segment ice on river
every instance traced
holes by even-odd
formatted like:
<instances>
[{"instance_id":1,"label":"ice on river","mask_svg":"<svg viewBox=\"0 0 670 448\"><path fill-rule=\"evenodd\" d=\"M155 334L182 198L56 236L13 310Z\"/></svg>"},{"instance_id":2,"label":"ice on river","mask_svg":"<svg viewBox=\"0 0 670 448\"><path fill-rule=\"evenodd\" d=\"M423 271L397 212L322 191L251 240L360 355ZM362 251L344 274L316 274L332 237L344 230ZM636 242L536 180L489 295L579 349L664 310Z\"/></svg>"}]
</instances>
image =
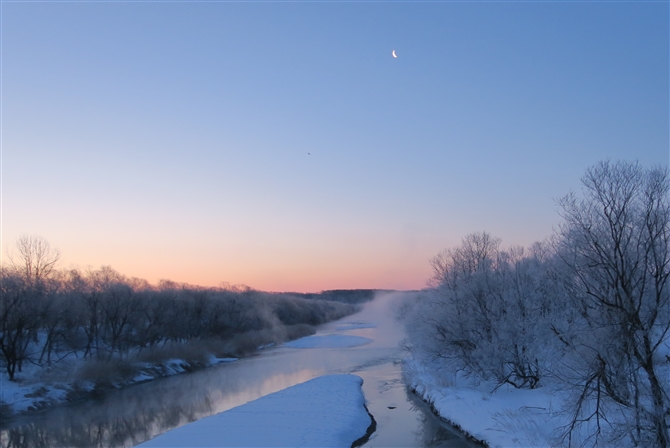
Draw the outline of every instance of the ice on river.
<instances>
[{"instance_id":1,"label":"ice on river","mask_svg":"<svg viewBox=\"0 0 670 448\"><path fill-rule=\"evenodd\" d=\"M310 336L291 341L284 344L285 347L296 348L336 348L353 347L368 344L374 340L367 338L358 336L333 334L332 335Z\"/></svg>"},{"instance_id":2,"label":"ice on river","mask_svg":"<svg viewBox=\"0 0 670 448\"><path fill-rule=\"evenodd\" d=\"M243 447L257 446L288 447L350 447L354 441L364 436L372 420L364 407L365 399L361 389L363 381L359 376L348 374L338 374L319 377L266 396L224 412L194 422L163 434L139 446L146 447L196 447L211 446L224 447L228 446Z\"/></svg>"},{"instance_id":3,"label":"ice on river","mask_svg":"<svg viewBox=\"0 0 670 448\"><path fill-rule=\"evenodd\" d=\"M374 323L363 321L354 321L350 322L344 322L340 325L336 327L336 331L346 331L350 330L359 329L375 328L378 326Z\"/></svg>"}]
</instances>

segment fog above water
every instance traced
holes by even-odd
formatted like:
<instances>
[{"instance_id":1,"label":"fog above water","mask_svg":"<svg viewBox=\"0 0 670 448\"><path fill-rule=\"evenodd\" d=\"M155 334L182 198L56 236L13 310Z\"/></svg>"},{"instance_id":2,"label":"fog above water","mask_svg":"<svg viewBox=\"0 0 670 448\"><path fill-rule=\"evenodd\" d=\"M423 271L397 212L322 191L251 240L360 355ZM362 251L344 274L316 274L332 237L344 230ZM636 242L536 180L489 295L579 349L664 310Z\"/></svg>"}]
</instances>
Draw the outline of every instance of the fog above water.
<instances>
[{"instance_id":1,"label":"fog above water","mask_svg":"<svg viewBox=\"0 0 670 448\"><path fill-rule=\"evenodd\" d=\"M383 293L356 314L320 327L316 335L344 334L371 338L372 342L358 347L301 349L279 347L262 350L258 355L232 363L223 364L192 373L179 375L111 392L97 399L50 410L40 414L15 420L0 432L0 442L3 447L98 446L133 446L171 429L232 408L266 395L325 374L338 373L355 373L364 379L363 389L369 409L377 421L377 429L367 446L468 446L428 411L422 403L409 396L400 378L402 351L400 344L404 337L403 327L394 318L403 299L412 293Z\"/></svg>"}]
</instances>

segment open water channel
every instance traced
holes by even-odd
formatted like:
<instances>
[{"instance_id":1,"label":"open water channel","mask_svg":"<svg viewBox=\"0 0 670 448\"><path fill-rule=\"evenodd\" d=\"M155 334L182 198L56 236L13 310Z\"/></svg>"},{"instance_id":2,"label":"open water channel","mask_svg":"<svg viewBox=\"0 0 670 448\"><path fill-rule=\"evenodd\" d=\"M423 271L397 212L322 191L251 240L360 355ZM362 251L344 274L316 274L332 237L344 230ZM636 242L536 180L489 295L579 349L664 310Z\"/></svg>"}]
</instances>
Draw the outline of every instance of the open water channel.
<instances>
[{"instance_id":1,"label":"open water channel","mask_svg":"<svg viewBox=\"0 0 670 448\"><path fill-rule=\"evenodd\" d=\"M442 420L434 415L424 403L404 386L401 377L401 360L405 354L399 343L404 339L404 329L394 318L400 293L383 295L368 303L361 312L319 327L317 335L342 334L361 336L372 339L371 343L357 347L300 349L279 347L262 350L258 355L231 363L220 364L200 371L161 379L111 392L97 399L60 407L38 414L18 419L0 431L0 443L6 447L131 447L184 424L230 409L266 395L325 374L352 373L364 378L363 390L369 411L377 421L376 431L364 446L377 447L476 447ZM221 445L225 446L225 434L221 434Z\"/></svg>"}]
</instances>

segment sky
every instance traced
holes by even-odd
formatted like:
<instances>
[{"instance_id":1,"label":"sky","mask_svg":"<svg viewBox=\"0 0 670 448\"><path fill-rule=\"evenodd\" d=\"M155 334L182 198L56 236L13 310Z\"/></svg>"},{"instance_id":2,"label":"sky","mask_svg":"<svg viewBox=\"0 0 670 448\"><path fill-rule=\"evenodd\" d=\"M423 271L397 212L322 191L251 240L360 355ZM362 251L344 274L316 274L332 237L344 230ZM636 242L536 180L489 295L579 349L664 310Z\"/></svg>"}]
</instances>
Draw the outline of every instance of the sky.
<instances>
[{"instance_id":1,"label":"sky","mask_svg":"<svg viewBox=\"0 0 670 448\"><path fill-rule=\"evenodd\" d=\"M578 188L585 169L602 160L637 160L645 166L669 165L669 2L158 2L1 2L1 101L2 187L1 242L4 263L20 235L39 235L61 251L60 267L87 269L107 265L128 276L212 286L225 282L270 291L315 291L344 288L418 289L431 277L430 259L471 232L485 231L502 239L503 246L526 245L549 237L560 222L556 200Z\"/></svg>"}]
</instances>

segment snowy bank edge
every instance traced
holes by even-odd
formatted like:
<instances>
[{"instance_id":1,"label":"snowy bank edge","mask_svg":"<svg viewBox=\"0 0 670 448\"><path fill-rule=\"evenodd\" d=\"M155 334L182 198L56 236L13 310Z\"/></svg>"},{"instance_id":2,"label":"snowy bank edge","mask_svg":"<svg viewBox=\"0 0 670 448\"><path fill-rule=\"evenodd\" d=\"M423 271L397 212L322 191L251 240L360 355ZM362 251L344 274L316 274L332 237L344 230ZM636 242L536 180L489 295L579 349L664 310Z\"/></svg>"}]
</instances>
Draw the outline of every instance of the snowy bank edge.
<instances>
[{"instance_id":1,"label":"snowy bank edge","mask_svg":"<svg viewBox=\"0 0 670 448\"><path fill-rule=\"evenodd\" d=\"M553 411L561 408L563 398L549 388L529 389L516 389L504 386L493 393L484 385L478 388L466 387L441 386L438 378L428 369L414 359L408 358L403 361L403 377L408 388L429 405L437 415L462 432L467 439L487 447L511 447L556 446L555 432L557 428L565 424L560 415Z\"/></svg>"},{"instance_id":2,"label":"snowy bank edge","mask_svg":"<svg viewBox=\"0 0 670 448\"><path fill-rule=\"evenodd\" d=\"M323 446L359 446L367 441L376 428L376 422L366 407L362 387L363 381L360 376L349 374L338 374L321 376L262 397L229 410L190 423L162 434L138 446L146 447L213 446L290 446L294 447ZM225 433L225 441L220 437Z\"/></svg>"},{"instance_id":3,"label":"snowy bank edge","mask_svg":"<svg viewBox=\"0 0 670 448\"><path fill-rule=\"evenodd\" d=\"M430 393L428 393L426 389L413 384L408 386L411 392L413 393L429 406L432 412L440 418L446 421L451 426L461 432L464 437L468 440L488 448L492 446L485 440L478 438L469 432L459 424L442 415L436 407Z\"/></svg>"}]
</instances>

